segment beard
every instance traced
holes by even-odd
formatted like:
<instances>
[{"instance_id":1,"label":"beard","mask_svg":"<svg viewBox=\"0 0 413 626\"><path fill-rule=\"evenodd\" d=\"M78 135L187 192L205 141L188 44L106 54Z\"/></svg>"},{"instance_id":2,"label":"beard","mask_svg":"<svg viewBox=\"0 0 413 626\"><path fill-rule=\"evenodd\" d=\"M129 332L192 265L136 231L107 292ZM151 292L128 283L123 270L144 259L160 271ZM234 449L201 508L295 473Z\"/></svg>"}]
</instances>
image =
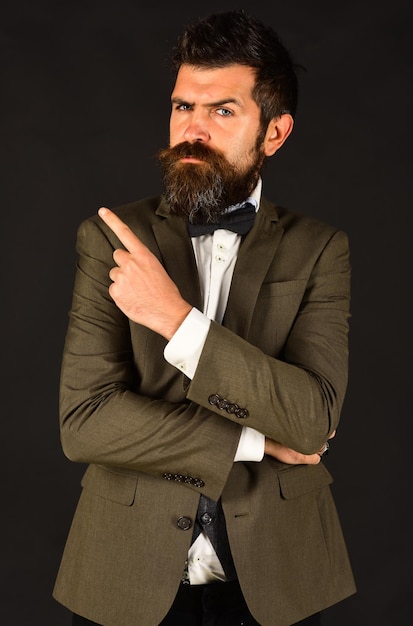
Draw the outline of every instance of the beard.
<instances>
[{"instance_id":1,"label":"beard","mask_svg":"<svg viewBox=\"0 0 413 626\"><path fill-rule=\"evenodd\" d=\"M242 168L232 165L221 152L212 149L199 142L192 143L183 142L171 148L162 149L158 154L163 173L163 181L164 195L172 213L185 217L192 223L216 223L228 207L246 200L250 195L256 186L265 157L264 153L261 147L262 143L258 141L254 151L252 163L247 167ZM179 160L186 156L190 156L200 159L203 163L183 163Z\"/></svg>"}]
</instances>

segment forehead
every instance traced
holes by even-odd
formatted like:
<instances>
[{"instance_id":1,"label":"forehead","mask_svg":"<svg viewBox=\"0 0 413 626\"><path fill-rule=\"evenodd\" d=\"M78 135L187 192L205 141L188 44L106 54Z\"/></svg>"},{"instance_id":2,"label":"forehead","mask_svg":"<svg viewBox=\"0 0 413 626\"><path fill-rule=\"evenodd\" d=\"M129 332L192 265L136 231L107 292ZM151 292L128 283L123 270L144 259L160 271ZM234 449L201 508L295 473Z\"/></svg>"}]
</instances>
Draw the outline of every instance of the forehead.
<instances>
[{"instance_id":1,"label":"forehead","mask_svg":"<svg viewBox=\"0 0 413 626\"><path fill-rule=\"evenodd\" d=\"M252 92L255 82L255 72L253 68L242 65L232 65L222 68L209 69L187 65L182 65L178 72L172 95L173 98L179 98L191 102L195 101L211 102L236 99L245 104L252 99Z\"/></svg>"}]
</instances>

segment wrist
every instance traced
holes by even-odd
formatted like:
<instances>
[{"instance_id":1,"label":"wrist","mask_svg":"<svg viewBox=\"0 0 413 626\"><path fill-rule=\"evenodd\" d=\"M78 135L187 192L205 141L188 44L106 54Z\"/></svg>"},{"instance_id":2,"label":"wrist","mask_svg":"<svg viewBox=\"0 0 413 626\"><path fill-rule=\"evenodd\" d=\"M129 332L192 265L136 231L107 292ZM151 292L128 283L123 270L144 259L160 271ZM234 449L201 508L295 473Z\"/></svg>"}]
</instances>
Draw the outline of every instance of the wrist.
<instances>
[{"instance_id":1,"label":"wrist","mask_svg":"<svg viewBox=\"0 0 413 626\"><path fill-rule=\"evenodd\" d=\"M169 342L173 336L177 331L184 321L192 309L192 306L185 302L178 312L176 312L171 320L165 325L163 329L160 333Z\"/></svg>"}]
</instances>

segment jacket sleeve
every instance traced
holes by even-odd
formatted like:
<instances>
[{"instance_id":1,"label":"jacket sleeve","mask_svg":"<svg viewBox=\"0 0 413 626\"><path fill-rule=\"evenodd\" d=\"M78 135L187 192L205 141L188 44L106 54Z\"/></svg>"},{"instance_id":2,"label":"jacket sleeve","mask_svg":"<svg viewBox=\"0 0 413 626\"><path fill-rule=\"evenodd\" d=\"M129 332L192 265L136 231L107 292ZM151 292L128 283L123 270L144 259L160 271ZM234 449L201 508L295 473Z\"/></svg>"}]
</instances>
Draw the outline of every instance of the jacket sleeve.
<instances>
[{"instance_id":1,"label":"jacket sleeve","mask_svg":"<svg viewBox=\"0 0 413 626\"><path fill-rule=\"evenodd\" d=\"M287 326L286 337L277 355L269 355L266 349L257 346L220 325L212 323L197 369L187 393L188 398L201 406L212 407L213 411L231 421L252 427L267 436L303 453L315 453L338 425L347 385L348 367L348 339L350 291L350 271L348 239L345 233L336 230L326 238L311 264L303 258L302 267L308 266L307 276L303 272L300 280L264 285L273 295L272 306L270 297L257 303L255 308L259 315L252 323L250 333L254 333L254 324L259 327L257 333L269 333L267 339L277 331L277 324ZM297 310L291 306L291 319L287 320L288 302L282 298L287 291L286 284L296 290ZM262 312L276 306L281 313L278 318L266 323ZM279 266L284 263L280 251ZM296 255L301 254L298 245Z\"/></svg>"},{"instance_id":2,"label":"jacket sleeve","mask_svg":"<svg viewBox=\"0 0 413 626\"><path fill-rule=\"evenodd\" d=\"M62 360L60 387L60 427L62 447L67 457L75 462L105 464L144 472L157 477L178 476L189 488L200 491L215 499L220 495L232 466L242 426L223 419L212 411L210 406L203 407L186 399L182 374L163 360L163 340L156 334L132 324L117 307L108 293L109 271L113 264L113 250L121 245L99 219L91 218L80 225L77 238L77 265L72 303ZM143 340L132 345L131 337L134 332ZM152 370L148 373L145 368L145 354Z\"/></svg>"}]
</instances>

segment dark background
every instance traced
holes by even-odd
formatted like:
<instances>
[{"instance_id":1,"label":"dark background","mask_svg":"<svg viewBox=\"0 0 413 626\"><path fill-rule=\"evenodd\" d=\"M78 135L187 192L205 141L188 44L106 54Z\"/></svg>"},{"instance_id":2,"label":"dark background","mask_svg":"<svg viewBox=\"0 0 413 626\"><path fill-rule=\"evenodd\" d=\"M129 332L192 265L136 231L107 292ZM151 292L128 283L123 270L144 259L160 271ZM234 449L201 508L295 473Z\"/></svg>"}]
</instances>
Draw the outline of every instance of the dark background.
<instances>
[{"instance_id":1,"label":"dark background","mask_svg":"<svg viewBox=\"0 0 413 626\"><path fill-rule=\"evenodd\" d=\"M159 192L159 174L155 152L167 143L170 87L168 52L184 22L217 11L242 7L274 26L296 60L308 69L301 77L300 103L293 136L271 161L264 174L264 192L271 199L327 221L349 233L353 271L350 379L341 425L326 462L335 477L333 488L358 586L358 594L324 612L323 626L404 626L413 623L411 606L412 576L411 532L412 527L410 439L411 337L412 212L410 160L412 100L412 1L294 1L284 2L171 2L164 6L139 0L3 1L0 22L1 225L2 369L3 391L0 452L2 501L0 623L6 626L69 626L69 613L51 598L54 579L79 492L79 479L85 468L68 462L61 451L58 428L58 378L75 266L75 235L78 223L102 205L113 206Z\"/></svg>"}]
</instances>

